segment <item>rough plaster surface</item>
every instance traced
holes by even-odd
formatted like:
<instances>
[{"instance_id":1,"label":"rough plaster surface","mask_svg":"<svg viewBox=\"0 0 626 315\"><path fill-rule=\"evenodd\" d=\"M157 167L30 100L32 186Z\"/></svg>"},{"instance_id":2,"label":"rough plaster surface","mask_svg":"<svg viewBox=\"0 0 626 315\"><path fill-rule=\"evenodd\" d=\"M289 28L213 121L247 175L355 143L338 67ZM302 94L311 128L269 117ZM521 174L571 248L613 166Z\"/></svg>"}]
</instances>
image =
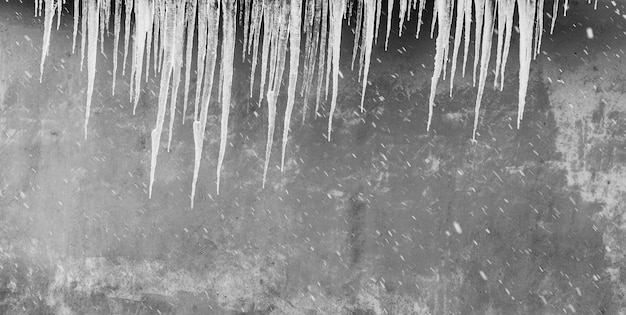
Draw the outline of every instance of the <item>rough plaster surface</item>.
<instances>
[{"instance_id":1,"label":"rough plaster surface","mask_svg":"<svg viewBox=\"0 0 626 315\"><path fill-rule=\"evenodd\" d=\"M194 150L190 125L177 123L171 152L160 152L153 198L147 199L150 148L149 133L155 117L156 83L152 77L144 88L136 116L128 102L128 77L120 75L115 96L110 95L111 43L100 56L89 138L84 141L82 129L87 75L79 71L80 55L71 53L71 34L66 23L54 35L42 83L38 82L42 21L32 18L31 8L9 3L0 5L0 313L13 314L564 314L611 314L625 312L623 277L626 241L622 219L625 183L623 56L621 20L602 19L615 9L602 2L597 13L573 1L568 17L560 17L554 37L545 36L544 54L533 63L527 109L521 129L515 130L517 95L516 73L510 70L503 93L486 89L477 144L470 141L475 91L468 80L459 78L452 100L442 89L430 134L425 132L428 77L432 67L432 42L407 40L391 43L389 53L376 48L366 114L358 114L358 85L346 65L332 142L325 139L326 118L295 121L284 174L273 159L266 189L261 188L266 116L243 87L237 93L220 196L215 194L214 172L217 153L216 105L212 113L194 211L188 208ZM238 65L238 82L247 87L245 66ZM585 26L595 27L595 42L585 40ZM571 24L582 20L589 24L571 28ZM512 55L508 68L517 68Z\"/></svg>"}]
</instances>

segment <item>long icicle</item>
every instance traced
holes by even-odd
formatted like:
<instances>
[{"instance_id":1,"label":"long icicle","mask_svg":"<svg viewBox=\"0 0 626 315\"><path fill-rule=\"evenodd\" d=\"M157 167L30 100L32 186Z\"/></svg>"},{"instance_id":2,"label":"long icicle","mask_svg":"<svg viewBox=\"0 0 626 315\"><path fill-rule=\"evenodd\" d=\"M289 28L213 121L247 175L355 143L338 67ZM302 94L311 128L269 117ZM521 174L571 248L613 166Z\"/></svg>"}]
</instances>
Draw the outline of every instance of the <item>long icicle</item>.
<instances>
[{"instance_id":1,"label":"long icicle","mask_svg":"<svg viewBox=\"0 0 626 315\"><path fill-rule=\"evenodd\" d=\"M437 17L439 28L436 43L436 51L434 65L434 72L431 81L431 88L430 92L428 112L427 131L429 131L431 126L433 111L435 106L434 102L436 94L438 81L442 71L444 55L446 50L445 46L449 45L450 27L451 18L449 15L449 9L446 7L449 5L446 0L436 0L435 4L437 7Z\"/></svg>"},{"instance_id":2,"label":"long icicle","mask_svg":"<svg viewBox=\"0 0 626 315\"><path fill-rule=\"evenodd\" d=\"M185 19L185 3L182 1L176 1L176 11L174 36L175 38L174 42L173 57L174 60L173 65L173 74L172 91L170 101L170 108L169 127L167 151L170 152L173 133L173 129L176 112L176 103L178 96L178 92L183 62L183 48L185 29L184 25Z\"/></svg>"},{"instance_id":3,"label":"long icicle","mask_svg":"<svg viewBox=\"0 0 626 315\"><path fill-rule=\"evenodd\" d=\"M300 55L301 27L301 19L300 19L302 7L301 1L291 1L290 10L289 35L290 48L289 50L290 56L289 75L288 98L284 119L282 143L281 164L281 172L284 171L285 152L286 150L291 118L295 98L296 86L298 75Z\"/></svg>"},{"instance_id":4,"label":"long icicle","mask_svg":"<svg viewBox=\"0 0 626 315\"><path fill-rule=\"evenodd\" d=\"M129 43L131 31L131 18L134 6L134 0L125 1L124 34L124 52L122 70L122 74L125 75L126 65L128 53Z\"/></svg>"},{"instance_id":5,"label":"long icicle","mask_svg":"<svg viewBox=\"0 0 626 315\"><path fill-rule=\"evenodd\" d=\"M72 46L72 54L76 53L75 52L76 44L76 40L78 29L79 20L80 14L80 2L82 2L78 0L74 0L73 19L73 25Z\"/></svg>"},{"instance_id":6,"label":"long icicle","mask_svg":"<svg viewBox=\"0 0 626 315\"><path fill-rule=\"evenodd\" d=\"M519 19L520 41L520 60L518 102L518 107L517 128L519 128L523 117L525 106L525 101L528 84L530 68L530 64L532 59L533 41L533 27L535 16L536 5L535 0L518 0Z\"/></svg>"},{"instance_id":7,"label":"long icicle","mask_svg":"<svg viewBox=\"0 0 626 315\"><path fill-rule=\"evenodd\" d=\"M88 30L88 82L87 102L85 111L84 134L86 140L87 134L92 99L94 86L96 66L98 35L98 22L99 16L98 12L100 0L89 0L88 10L89 8L88 21L89 25Z\"/></svg>"},{"instance_id":8,"label":"long icicle","mask_svg":"<svg viewBox=\"0 0 626 315\"><path fill-rule=\"evenodd\" d=\"M502 61L501 66L499 70L501 71L500 78L500 91L504 90L503 89L504 83L505 71L509 53L511 37L513 29L513 17L515 9L515 0L504 0L499 4L505 4L506 8L504 17L506 21L505 24L505 31L504 46L502 56ZM500 16L497 18L501 18Z\"/></svg>"},{"instance_id":9,"label":"long icicle","mask_svg":"<svg viewBox=\"0 0 626 315\"><path fill-rule=\"evenodd\" d=\"M171 76L173 68L174 56L173 51L175 43L175 27L176 7L175 0L166 0L165 6L160 9L165 9L165 14L163 23L164 39L161 45L164 52L164 57L161 71L160 86L158 104L157 117L155 127L151 133L151 159L150 170L149 193L149 198L151 198L155 174L158 155L168 99L168 92L171 80Z\"/></svg>"},{"instance_id":10,"label":"long icicle","mask_svg":"<svg viewBox=\"0 0 626 315\"><path fill-rule=\"evenodd\" d=\"M322 0L322 9L321 24L320 37L319 41L320 45L318 57L318 66L317 70L318 74L317 80L316 103L314 114L314 119L316 119L319 113L319 108L321 100L325 71L329 63L330 65L330 60L327 60L329 55L326 51L331 51L331 49L327 49L330 36L328 29L329 21L329 0Z\"/></svg>"},{"instance_id":11,"label":"long icicle","mask_svg":"<svg viewBox=\"0 0 626 315\"><path fill-rule=\"evenodd\" d=\"M271 60L270 75L270 79L267 96L268 112L268 128L262 186L264 188L265 186L273 142L275 126L276 106L280 89L284 67L285 56L287 48L287 39L289 32L289 22L290 6L288 6L287 1L284 0L280 2L275 2L278 6L274 13L276 23L274 26L275 31L273 36L274 40Z\"/></svg>"},{"instance_id":12,"label":"long icicle","mask_svg":"<svg viewBox=\"0 0 626 315\"><path fill-rule=\"evenodd\" d=\"M194 115L196 118L199 114L199 105L201 101L200 98L202 92L201 91L204 73L204 66L206 54L207 36L207 29L206 20L198 17L198 36L197 59L197 64L196 93L194 107ZM198 0L198 16L206 14L207 6L207 0Z\"/></svg>"},{"instance_id":13,"label":"long icicle","mask_svg":"<svg viewBox=\"0 0 626 315\"><path fill-rule=\"evenodd\" d=\"M387 0L387 19L386 30L385 47L385 51L387 51L388 47L388 42L390 34L391 29L392 17L393 9L395 0Z\"/></svg>"},{"instance_id":14,"label":"long icicle","mask_svg":"<svg viewBox=\"0 0 626 315\"><path fill-rule=\"evenodd\" d=\"M305 42L304 59L303 72L303 82L301 85L300 95L303 99L302 114L302 118L301 122L304 126L308 109L309 98L312 86L312 82L315 71L315 63L317 56L317 49L319 34L320 12L319 7L316 11L316 6L322 4L319 0L308 1L305 10L305 19L302 32L306 35Z\"/></svg>"},{"instance_id":15,"label":"long icicle","mask_svg":"<svg viewBox=\"0 0 626 315\"><path fill-rule=\"evenodd\" d=\"M197 11L197 0L186 0L186 16L185 20L187 24L186 25L186 43L185 47L186 51L185 62L185 79L184 96L183 105L182 122L184 125L187 111L188 99L189 95L190 79L191 70L192 64L192 58L194 38L196 21ZM196 117L194 117L195 122Z\"/></svg>"},{"instance_id":16,"label":"long icicle","mask_svg":"<svg viewBox=\"0 0 626 315\"><path fill-rule=\"evenodd\" d=\"M208 9L206 12L206 16L208 32L208 38L213 40L208 41L207 46L206 63L203 90L202 103L199 120L194 116L193 128L194 144L194 168L192 184L191 201L191 209L194 205L197 182L202 158L204 139L204 134L206 129L208 113L213 85L214 75L217 53L217 42L219 27L219 0L209 0Z\"/></svg>"},{"instance_id":17,"label":"long icicle","mask_svg":"<svg viewBox=\"0 0 626 315\"><path fill-rule=\"evenodd\" d=\"M116 79L118 65L118 61L119 37L121 30L121 12L122 0L115 0L114 17L114 39L113 62L113 68L112 91L112 95L115 95Z\"/></svg>"},{"instance_id":18,"label":"long icicle","mask_svg":"<svg viewBox=\"0 0 626 315\"><path fill-rule=\"evenodd\" d=\"M273 30L273 25L271 20L274 7L275 7L275 3L270 3L263 6L263 22L264 26L263 41L261 56L261 75L259 93L259 105L262 104L263 99L264 95L267 76L268 57L270 52L271 34ZM264 0L264 2L268 0Z\"/></svg>"},{"instance_id":19,"label":"long icicle","mask_svg":"<svg viewBox=\"0 0 626 315\"><path fill-rule=\"evenodd\" d=\"M134 5L135 15L135 28L133 46L133 61L131 71L131 99L133 103L133 114L135 114L138 105L141 88L141 79L143 71L143 65L145 50L145 46L147 38L147 33L152 30L154 10L151 2L143 1L136 1Z\"/></svg>"},{"instance_id":20,"label":"long icicle","mask_svg":"<svg viewBox=\"0 0 626 315\"><path fill-rule=\"evenodd\" d=\"M85 46L86 48L87 28L87 23L88 19L87 18L89 14L88 11L89 0L83 0L83 2L81 8L82 12L81 17L82 15L81 24L81 55L80 68L81 72L83 70L84 60L85 55L86 51Z\"/></svg>"},{"instance_id":21,"label":"long icicle","mask_svg":"<svg viewBox=\"0 0 626 315\"><path fill-rule=\"evenodd\" d=\"M467 62L469 51L469 47L471 40L471 34L472 12L472 0L465 0L464 29L465 34L464 37L464 51L463 60L462 73L462 77L465 77Z\"/></svg>"},{"instance_id":22,"label":"long icicle","mask_svg":"<svg viewBox=\"0 0 626 315\"><path fill-rule=\"evenodd\" d=\"M328 123L327 139L330 143L331 137L333 116L336 106L338 88L339 70L340 48L342 28L342 19L345 8L344 0L331 0L330 14L331 16L331 37L333 42L332 45L332 60L333 88L331 102L331 106L329 114Z\"/></svg>"},{"instance_id":23,"label":"long icicle","mask_svg":"<svg viewBox=\"0 0 626 315\"><path fill-rule=\"evenodd\" d=\"M42 82L44 66L45 60L48 54L50 42L51 31L53 20L55 13L55 0L45 0L45 8L44 31L44 35L43 40L41 60L40 67L40 82Z\"/></svg>"},{"instance_id":24,"label":"long icicle","mask_svg":"<svg viewBox=\"0 0 626 315\"><path fill-rule=\"evenodd\" d=\"M260 38L260 33L261 25L263 14L264 0L258 0L253 3L251 22L252 23L251 27L252 29L253 35L251 39L248 43L248 51L250 51L252 46L252 61L251 65L250 88L250 97L254 96L253 95L253 88L255 80L255 75L258 59L258 50Z\"/></svg>"},{"instance_id":25,"label":"long icicle","mask_svg":"<svg viewBox=\"0 0 626 315\"><path fill-rule=\"evenodd\" d=\"M368 80L369 69L372 49L374 33L375 13L375 4L371 1L367 1L365 8L365 33L363 38L362 47L362 51L364 51L364 60L363 64L364 70L362 81L362 85L361 98L360 108L361 112L364 112L364 104L366 91Z\"/></svg>"},{"instance_id":26,"label":"long icicle","mask_svg":"<svg viewBox=\"0 0 626 315\"><path fill-rule=\"evenodd\" d=\"M217 166L217 193L219 194L221 174L221 170L223 163L227 143L228 121L230 108L233 71L233 66L234 50L236 38L236 5L235 0L222 0L222 6L223 12L222 19L224 24L223 29L222 56L222 80L221 99L222 103L220 139L220 147Z\"/></svg>"},{"instance_id":27,"label":"long icicle","mask_svg":"<svg viewBox=\"0 0 626 315\"><path fill-rule=\"evenodd\" d=\"M484 26L482 41L480 68L479 86L475 105L474 124L472 136L472 140L476 142L476 134L478 126L480 109L483 95L486 83L486 78L488 73L488 69L490 58L492 45L494 17L493 12L493 6L492 1L488 0L485 3ZM478 38L475 45L479 44Z\"/></svg>"},{"instance_id":28,"label":"long icicle","mask_svg":"<svg viewBox=\"0 0 626 315\"><path fill-rule=\"evenodd\" d=\"M558 0L554 0L553 4L552 19L551 23L550 34L553 34L554 29L558 12L558 6L559 2Z\"/></svg>"}]
</instances>

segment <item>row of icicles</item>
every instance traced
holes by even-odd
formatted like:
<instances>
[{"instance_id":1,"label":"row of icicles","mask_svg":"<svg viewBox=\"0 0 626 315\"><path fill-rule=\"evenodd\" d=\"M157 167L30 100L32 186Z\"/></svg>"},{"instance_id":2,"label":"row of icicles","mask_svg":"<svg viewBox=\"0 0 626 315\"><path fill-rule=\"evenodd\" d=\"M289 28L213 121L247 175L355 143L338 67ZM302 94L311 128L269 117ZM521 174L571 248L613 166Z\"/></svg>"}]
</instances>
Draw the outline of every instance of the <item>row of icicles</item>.
<instances>
[{"instance_id":1,"label":"row of icicles","mask_svg":"<svg viewBox=\"0 0 626 315\"><path fill-rule=\"evenodd\" d=\"M263 178L265 186L275 125L276 105L285 67L287 51L289 51L289 76L282 142L281 171L284 166L285 154L301 61L300 48L304 46L300 94L303 98L303 121L307 112L309 96L315 95L315 113L319 111L320 98L331 95L327 137L330 141L338 87L340 48L343 20L356 16L355 39L352 60L359 59L359 76L362 83L361 106L362 112L373 44L377 41L382 12L387 11L385 46L386 50L391 27L391 12L399 6L401 36L404 22L417 10L417 32L419 36L426 0L301 0L75 0L74 4L73 37L73 52L79 27L81 32L81 71L87 51L88 91L84 128L86 138L94 84L98 44L110 30L114 35L113 73L112 88L114 94L118 64L118 47L122 30L130 30L133 16L132 45L130 41L131 32L124 31L124 45L122 75L126 73L126 63L131 45L130 100L136 109L141 91L142 75L146 81L151 67L161 76L156 125L151 134L152 147L149 192L151 196L165 116L169 109L168 152L171 144L179 87L184 69L183 125L189 103L193 103L193 128L195 155L191 200L192 208L196 189L218 52L219 29L222 33L218 94L221 105L221 136L217 167L217 193L220 186L220 176L226 148L237 24L242 24L244 34L243 55L252 55L250 90L252 94L260 47L260 102L266 97L269 124ZM437 25L436 53L429 101L428 130L431 124L437 84L441 76L445 79L447 65L450 60L450 96L452 91L461 41L464 40L462 75L466 72L472 22L475 22L474 39L473 82L475 86L479 64L478 87L473 135L475 141L480 107L491 57L494 31L497 35L494 89L499 79L502 88L513 28L514 12L518 12L520 48L518 127L523 116L531 59L540 51L543 23L544 0L435 0L431 30L431 38ZM35 15L45 12L45 25L41 64L41 76L49 47L51 30L56 14L58 30L64 0L35 0ZM192 69L192 51L197 48L195 97L190 100L190 73ZM557 16L558 0L554 0L552 16L552 30ZM450 37L454 30L453 57L449 59ZM564 2L564 15L569 6ZM114 26L109 26L112 13ZM197 47L193 46L196 35Z\"/></svg>"}]
</instances>

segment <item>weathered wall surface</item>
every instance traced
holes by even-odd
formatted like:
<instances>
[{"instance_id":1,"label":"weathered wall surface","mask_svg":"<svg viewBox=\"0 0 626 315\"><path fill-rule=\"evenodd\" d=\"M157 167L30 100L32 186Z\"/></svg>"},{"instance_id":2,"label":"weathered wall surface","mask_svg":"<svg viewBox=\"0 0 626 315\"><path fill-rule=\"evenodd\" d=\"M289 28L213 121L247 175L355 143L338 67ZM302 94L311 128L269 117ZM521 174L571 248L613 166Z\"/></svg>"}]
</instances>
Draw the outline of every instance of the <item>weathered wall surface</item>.
<instances>
[{"instance_id":1,"label":"weathered wall surface","mask_svg":"<svg viewBox=\"0 0 626 315\"><path fill-rule=\"evenodd\" d=\"M116 95L111 94L112 45L108 41L100 57L89 132L86 140L82 130L86 95L86 72L80 72L80 52L72 53L70 28L64 22L54 35L42 82L38 82L42 24L30 10L13 2L0 5L0 314L559 314L563 313L610 314L625 312L622 269L626 264L626 236L622 220L626 171L624 88L624 21L612 3L599 1L598 11L573 1L567 17L560 16L553 36L545 35L542 55L533 63L525 118L519 131L514 128L517 110L516 47L512 50L504 92L486 89L478 143L470 143L475 93L470 78L458 78L453 99L441 88L431 133L426 133L426 108L432 62L433 43L408 39L391 43L389 52L375 48L365 114L358 113L359 89L346 63L342 68L340 104L332 141L325 140L326 108L323 104L320 119L294 120L285 172L278 170L279 145L275 145L267 186L261 189L266 123L265 109L247 97L247 65L238 65L230 135L220 195L216 195L215 176L219 131L214 123L219 109L213 106L195 208L189 209L193 160L193 140L190 121L183 125L177 120L170 152L163 141L152 200L147 198L151 131L156 114L156 78L148 77L136 115L128 101L128 76L118 75ZM586 28L593 27L595 38L587 39Z\"/></svg>"}]
</instances>

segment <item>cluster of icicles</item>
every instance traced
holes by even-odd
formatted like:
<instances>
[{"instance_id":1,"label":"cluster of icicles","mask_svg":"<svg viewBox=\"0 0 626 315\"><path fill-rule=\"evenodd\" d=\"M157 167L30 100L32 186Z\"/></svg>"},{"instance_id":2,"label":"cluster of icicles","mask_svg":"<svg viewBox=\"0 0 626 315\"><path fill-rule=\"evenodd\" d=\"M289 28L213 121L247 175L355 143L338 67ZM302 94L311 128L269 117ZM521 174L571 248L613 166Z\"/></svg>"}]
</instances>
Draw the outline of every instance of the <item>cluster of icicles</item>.
<instances>
[{"instance_id":1,"label":"cluster of icicles","mask_svg":"<svg viewBox=\"0 0 626 315\"><path fill-rule=\"evenodd\" d=\"M278 96L283 78L287 52L289 56L287 100L283 124L281 171L284 166L286 147L300 69L302 73L299 93L303 99L302 119L306 116L309 97L315 95L315 113L319 110L320 99L331 95L327 137L330 141L337 96L341 37L344 19L357 19L352 64L359 56L359 77L362 83L361 112L365 95L372 47L378 38L381 13L386 10L386 49L391 27L393 9L399 7L401 36L404 22L417 10L417 32L419 36L426 0L139 0L75 0L74 5L73 51L76 46L77 31L81 31L81 69L87 51L88 91L84 125L86 137L95 77L98 41L111 31L114 35L113 73L112 88L114 94L119 58L118 49L121 30L131 30L131 18L135 21L131 31L124 31L124 48L121 73L125 74L129 48L132 47L130 77L130 99L136 110L141 90L142 77L147 80L151 66L161 76L156 125L151 134L152 147L149 192L151 197L157 160L166 114L169 108L168 151L171 143L179 86L184 69L184 86L182 106L184 124L189 103L193 103L193 128L195 155L191 200L192 208L196 189L216 65L219 54L220 60L218 95L221 106L221 135L217 167L217 193L220 186L220 175L226 148L237 24L243 25L244 38L243 53L252 57L250 90L252 94L260 53L260 102L266 97L268 120L267 142L263 178L265 184L272 145ZM437 26L436 53L429 101L428 130L431 123L437 84L441 76L445 79L447 63L452 63L449 78L451 94L462 38L464 42L462 72L465 76L473 23L474 40L473 81L476 85L477 68L480 63L473 135L475 139L480 107L491 57L493 37L497 34L494 89L499 79L502 88L513 28L514 12L518 13L520 54L518 127L523 115L531 59L539 53L543 26L543 0L434 0L431 38ZM45 26L41 64L42 76L55 15L58 30L64 0L35 0L35 15L45 14ZM197 52L195 98L190 100L190 75L194 48ZM557 14L558 0L554 0L552 27ZM452 35L454 39L452 57L448 58ZM221 50L218 54L218 43L221 29ZM300 66L302 45L304 66ZM109 26L113 14L114 27ZM193 44L197 35L197 47Z\"/></svg>"}]
</instances>

